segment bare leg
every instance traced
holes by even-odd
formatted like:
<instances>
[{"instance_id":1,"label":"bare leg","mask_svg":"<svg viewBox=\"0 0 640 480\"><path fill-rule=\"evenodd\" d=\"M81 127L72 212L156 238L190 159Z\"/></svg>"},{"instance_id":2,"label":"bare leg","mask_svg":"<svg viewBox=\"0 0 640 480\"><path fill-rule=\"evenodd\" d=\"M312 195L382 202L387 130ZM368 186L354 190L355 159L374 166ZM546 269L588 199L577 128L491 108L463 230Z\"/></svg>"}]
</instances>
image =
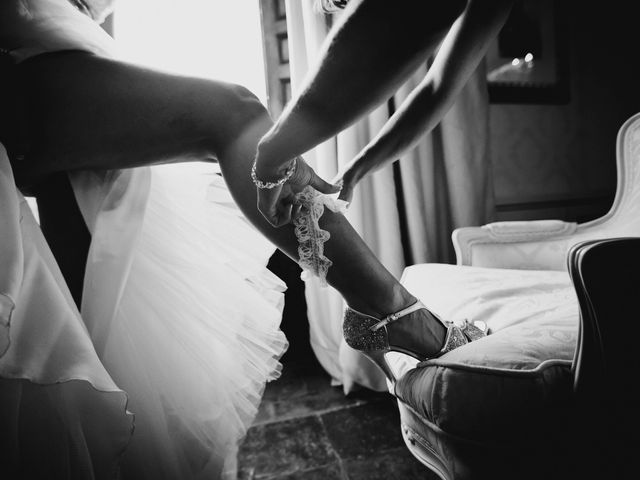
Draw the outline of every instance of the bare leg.
<instances>
[{"instance_id":1,"label":"bare leg","mask_svg":"<svg viewBox=\"0 0 640 480\"><path fill-rule=\"evenodd\" d=\"M26 114L24 159L13 162L16 175L22 182L34 182L53 172L95 168L126 168L154 163L212 159L217 158L234 199L245 214L264 235L293 259L297 260L297 241L291 225L276 229L268 224L256 208L256 190L250 179L249 172L259 139L273 124L260 102L244 88L227 84L166 74L81 53L70 52L36 58L19 67L26 93L23 102ZM333 262L327 281L340 292L350 306L363 312L378 316L399 310L416 301L381 264L342 215L326 212L322 220L322 227L331 233L331 240L325 245L325 253ZM398 322L390 334L390 339L427 354L439 350L444 338L444 328L422 311L413 315L413 321ZM409 338L404 329L413 330L413 338ZM414 320L421 328L410 328Z\"/></svg>"}]
</instances>

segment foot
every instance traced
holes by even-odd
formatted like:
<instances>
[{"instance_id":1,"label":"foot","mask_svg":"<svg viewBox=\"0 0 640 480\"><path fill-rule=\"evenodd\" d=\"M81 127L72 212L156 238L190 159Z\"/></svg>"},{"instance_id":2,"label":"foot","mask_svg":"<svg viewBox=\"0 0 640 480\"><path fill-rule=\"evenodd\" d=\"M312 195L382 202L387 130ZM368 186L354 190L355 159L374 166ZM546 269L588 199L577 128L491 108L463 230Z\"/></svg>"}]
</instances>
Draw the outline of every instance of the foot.
<instances>
[{"instance_id":1,"label":"foot","mask_svg":"<svg viewBox=\"0 0 640 480\"><path fill-rule=\"evenodd\" d=\"M433 357L440 352L444 344L447 331L446 327L430 312L425 309L420 309L387 326L389 342L390 346L400 347L407 350L417 353L421 358L429 358Z\"/></svg>"}]
</instances>

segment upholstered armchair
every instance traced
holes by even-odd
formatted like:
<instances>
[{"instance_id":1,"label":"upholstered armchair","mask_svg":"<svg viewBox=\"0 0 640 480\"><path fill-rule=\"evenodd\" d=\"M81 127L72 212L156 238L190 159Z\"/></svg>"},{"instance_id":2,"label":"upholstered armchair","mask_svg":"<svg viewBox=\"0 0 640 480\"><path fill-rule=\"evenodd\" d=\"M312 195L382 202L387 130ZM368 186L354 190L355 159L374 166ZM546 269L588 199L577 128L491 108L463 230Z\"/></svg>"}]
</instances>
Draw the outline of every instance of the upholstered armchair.
<instances>
[{"instance_id":1,"label":"upholstered armchair","mask_svg":"<svg viewBox=\"0 0 640 480\"><path fill-rule=\"evenodd\" d=\"M444 480L511 478L631 478L637 441L632 440L640 405L634 386L638 379L637 343L640 320L640 237L640 223L640 114L634 115L620 128L617 140L618 185L613 206L604 217L582 224L559 221L504 222L457 230L452 234L459 265L421 264L406 268L402 281L409 290L444 319L486 321L491 335L409 369L395 385L405 442L413 455Z\"/></svg>"}]
</instances>

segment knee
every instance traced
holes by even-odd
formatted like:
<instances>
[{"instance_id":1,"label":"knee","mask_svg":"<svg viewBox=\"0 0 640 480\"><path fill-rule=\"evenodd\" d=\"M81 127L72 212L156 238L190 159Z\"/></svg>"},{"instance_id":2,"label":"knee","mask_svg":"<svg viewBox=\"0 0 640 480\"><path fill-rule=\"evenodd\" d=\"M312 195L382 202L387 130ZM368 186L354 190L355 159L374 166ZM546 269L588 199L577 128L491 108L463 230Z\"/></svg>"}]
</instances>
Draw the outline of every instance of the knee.
<instances>
[{"instance_id":1,"label":"knee","mask_svg":"<svg viewBox=\"0 0 640 480\"><path fill-rule=\"evenodd\" d=\"M261 102L255 94L245 86L237 84L229 84L230 90L236 98L238 102L250 104L256 104L262 106Z\"/></svg>"},{"instance_id":2,"label":"knee","mask_svg":"<svg viewBox=\"0 0 640 480\"><path fill-rule=\"evenodd\" d=\"M239 85L234 85L233 88L236 99L234 113L234 117L233 121L237 128L238 132L244 131L248 125L261 120L269 116L268 112L266 108L255 94L246 87Z\"/></svg>"},{"instance_id":3,"label":"knee","mask_svg":"<svg viewBox=\"0 0 640 480\"><path fill-rule=\"evenodd\" d=\"M256 95L244 86L233 84L226 84L224 98L221 105L216 105L223 117L214 125L209 139L213 143L209 145L218 153L222 150L226 150L230 144L235 142L258 124L271 121L267 110Z\"/></svg>"}]
</instances>

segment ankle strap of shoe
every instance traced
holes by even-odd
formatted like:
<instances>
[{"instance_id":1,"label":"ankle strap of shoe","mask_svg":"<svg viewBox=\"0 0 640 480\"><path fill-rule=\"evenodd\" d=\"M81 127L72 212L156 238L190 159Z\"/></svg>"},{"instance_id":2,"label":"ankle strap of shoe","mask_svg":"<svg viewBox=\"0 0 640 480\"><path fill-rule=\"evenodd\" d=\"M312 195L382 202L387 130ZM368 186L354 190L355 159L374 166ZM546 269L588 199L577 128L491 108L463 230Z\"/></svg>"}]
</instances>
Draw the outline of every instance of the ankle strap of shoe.
<instances>
[{"instance_id":1,"label":"ankle strap of shoe","mask_svg":"<svg viewBox=\"0 0 640 480\"><path fill-rule=\"evenodd\" d=\"M375 332L380 329L393 322L394 322L407 315L423 308L426 308L422 302L419 300L413 304L397 312L393 313L382 319L382 320L370 327L370 330Z\"/></svg>"}]
</instances>

